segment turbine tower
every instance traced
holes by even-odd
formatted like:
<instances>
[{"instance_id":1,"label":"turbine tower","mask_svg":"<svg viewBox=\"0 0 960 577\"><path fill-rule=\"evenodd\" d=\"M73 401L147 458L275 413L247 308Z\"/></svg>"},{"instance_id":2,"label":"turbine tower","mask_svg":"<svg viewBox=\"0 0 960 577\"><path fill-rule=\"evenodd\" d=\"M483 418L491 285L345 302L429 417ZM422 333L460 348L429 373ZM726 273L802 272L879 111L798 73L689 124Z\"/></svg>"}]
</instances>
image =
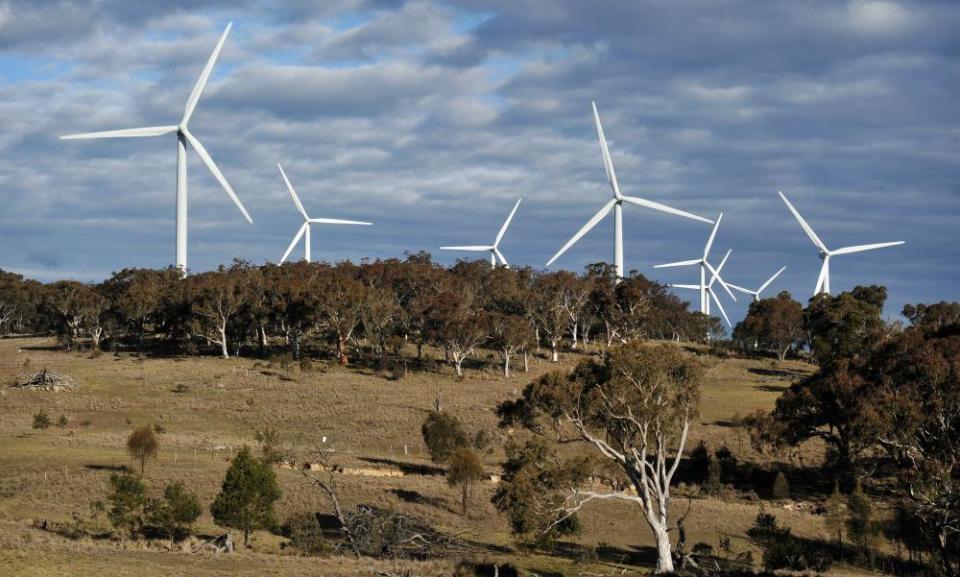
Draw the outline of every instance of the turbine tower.
<instances>
[{"instance_id":1,"label":"turbine tower","mask_svg":"<svg viewBox=\"0 0 960 577\"><path fill-rule=\"evenodd\" d=\"M288 248L280 260L281 265L286 260L301 238L305 236L304 243L304 261L311 262L311 224L368 225L373 224L369 222L337 219L321 218L310 218L307 213L294 188L279 162L278 161L277 165L283 180L298 211L304 217L304 222L297 232Z\"/></svg>"},{"instance_id":2,"label":"turbine tower","mask_svg":"<svg viewBox=\"0 0 960 577\"><path fill-rule=\"evenodd\" d=\"M769 286L787 267L783 266L760 286L757 290L750 290L728 282L728 286L733 289L753 297L754 302L761 300L760 297L761 292Z\"/></svg>"},{"instance_id":3,"label":"turbine tower","mask_svg":"<svg viewBox=\"0 0 960 577\"><path fill-rule=\"evenodd\" d=\"M625 196L620 191L614 168L595 103L592 103L595 122L599 138L605 171L614 196L545 264L549 266L608 214L614 210L614 265L617 278L622 280L623 274L623 243L622 220L622 203L624 202L712 224L711 220L658 203L641 198Z\"/></svg>"},{"instance_id":4,"label":"turbine tower","mask_svg":"<svg viewBox=\"0 0 960 577\"><path fill-rule=\"evenodd\" d=\"M678 285L679 288L688 288L693 287L698 289L700 294L700 305L699 310L705 314L709 314L710 305L707 292L706 274L708 270L716 276L717 273L708 262L708 257L717 232L723 217L723 213L721 212L715 222L712 230L705 245L703 253L701 258L675 262L653 266L656 268L665 268L698 265L700 277L699 285Z\"/></svg>"},{"instance_id":5,"label":"turbine tower","mask_svg":"<svg viewBox=\"0 0 960 577\"><path fill-rule=\"evenodd\" d=\"M208 60L187 101L182 118L178 125L159 126L67 135L59 137L64 140L81 139L144 137L160 136L176 132L178 145L177 153L176 239L176 265L184 276L187 272L187 170L186 147L188 142L249 223L253 221L232 188L200 141L188 130L188 125L232 26L232 22L226 27Z\"/></svg>"},{"instance_id":6,"label":"turbine tower","mask_svg":"<svg viewBox=\"0 0 960 577\"><path fill-rule=\"evenodd\" d=\"M711 299L713 300L728 325L732 328L732 324L723 307L714 289L714 284L718 281L731 298L732 300L737 301L727 284L720 275L720 273L733 250L728 250L719 265L715 269L705 258L691 261L685 261L682 263L669 263L673 266L678 266L695 264L702 262L704 266L701 269L701 283L697 285L681 284L670 284L669 287L686 289L699 290L702 296L702 305L701 312L709 316L711 313ZM711 271L711 277L709 282L704 283L704 269Z\"/></svg>"},{"instance_id":7,"label":"turbine tower","mask_svg":"<svg viewBox=\"0 0 960 577\"><path fill-rule=\"evenodd\" d=\"M440 250L466 251L469 252L484 252L489 251L490 255L491 266L495 269L498 257L504 267L509 268L509 264L501 252L499 251L498 246L504 235L523 198L518 199L498 233L492 245L447 246L441 246Z\"/></svg>"},{"instance_id":8,"label":"turbine tower","mask_svg":"<svg viewBox=\"0 0 960 577\"><path fill-rule=\"evenodd\" d=\"M778 190L778 193L812 242L819 249L819 258L823 261L813 296L822 293L830 294L830 283L829 270L830 260L832 256L856 253L904 244L904 241L898 241L846 247L832 250L828 249L783 193Z\"/></svg>"}]
</instances>

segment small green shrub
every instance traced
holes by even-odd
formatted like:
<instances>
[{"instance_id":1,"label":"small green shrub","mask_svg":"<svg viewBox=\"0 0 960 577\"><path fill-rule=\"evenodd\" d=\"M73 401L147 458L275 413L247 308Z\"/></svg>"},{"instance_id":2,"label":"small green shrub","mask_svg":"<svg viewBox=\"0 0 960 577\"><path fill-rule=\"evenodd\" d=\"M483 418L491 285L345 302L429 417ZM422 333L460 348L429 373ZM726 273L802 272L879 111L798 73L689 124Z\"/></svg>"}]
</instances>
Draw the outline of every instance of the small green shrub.
<instances>
[{"instance_id":1,"label":"small green shrub","mask_svg":"<svg viewBox=\"0 0 960 577\"><path fill-rule=\"evenodd\" d=\"M69 421L66 415L62 414L58 418L57 422L57 426L60 428L65 428L69 422Z\"/></svg>"},{"instance_id":2,"label":"small green shrub","mask_svg":"<svg viewBox=\"0 0 960 577\"><path fill-rule=\"evenodd\" d=\"M51 424L50 418L44 409L40 409L38 412L33 415L33 420L32 427L35 429L41 429L39 430L47 429Z\"/></svg>"},{"instance_id":3,"label":"small green shrub","mask_svg":"<svg viewBox=\"0 0 960 577\"><path fill-rule=\"evenodd\" d=\"M432 411L423 422L421 429L422 436L433 461L439 463L446 462L457 449L468 445L467 435L460 421L454 416L448 413L440 411Z\"/></svg>"},{"instance_id":4,"label":"small green shrub","mask_svg":"<svg viewBox=\"0 0 960 577\"><path fill-rule=\"evenodd\" d=\"M329 552L322 528L315 513L298 512L290 515L282 525L282 532L296 549L308 556L326 556Z\"/></svg>"}]
</instances>

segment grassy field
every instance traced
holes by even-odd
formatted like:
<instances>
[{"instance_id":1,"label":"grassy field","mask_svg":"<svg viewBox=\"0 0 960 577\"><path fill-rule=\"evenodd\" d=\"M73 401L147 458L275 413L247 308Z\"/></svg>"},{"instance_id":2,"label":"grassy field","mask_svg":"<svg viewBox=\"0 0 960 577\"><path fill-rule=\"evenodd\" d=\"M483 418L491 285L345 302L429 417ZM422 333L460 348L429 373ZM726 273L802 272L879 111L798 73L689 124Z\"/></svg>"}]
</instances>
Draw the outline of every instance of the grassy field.
<instances>
[{"instance_id":1,"label":"grassy field","mask_svg":"<svg viewBox=\"0 0 960 577\"><path fill-rule=\"evenodd\" d=\"M616 553L584 564L576 554L552 556L518 554L506 524L489 502L494 483L485 482L468 517L459 514L457 497L441 475L432 473L420 440L419 427L440 389L445 407L473 428L496 429L495 405L516 395L531 378L558 367L537 359L529 372L504 379L495 368L471 370L457 383L448 367L437 373L410 373L402 380L389 380L368 370L318 363L309 372L250 359L183 358L136 358L125 353L91 358L88 353L65 353L45 339L0 339L0 381L6 385L16 374L45 368L77 378L83 385L78 392L30 392L5 388L0 399L0 575L292 575L353 575L408 568L419 574L450 573L456 560L402 564L344 557L306 558L295 556L280 537L261 531L253 536L251 548L228 557L169 550L166 542L120 544L107 538L70 539L35 527L37 521L69 523L74 515L88 516L90 501L105 497L110 471L130 463L123 444L133 427L147 423L161 426L159 457L147 466L145 478L154 490L170 480L182 480L208 506L217 492L230 458L241 445L255 446L255 431L274 427L302 459L320 445L337 451L337 461L352 473L342 477L342 499L348 508L360 503L391 507L427 520L443 530L480 545L479 558L508 561L538 573L577 574L592 564L592 573L609 574L615 566ZM725 443L739 458L766 464L768 456L755 454L745 435L729 425L739 415L770 408L779 393L795 378L812 370L799 362L773 363L769 360L707 359L711 366L690 448L703 438L714 448ZM752 548L745 534L762 503L757 500L706 499L676 499L677 512L691 508L686 523L689 545L702 540L715 546L721 533L731 535L735 551ZM630 505L607 503L585 510L580 545L605 544L606 550L628 554L652 545L645 523ZM281 518L296 510L328 510L322 496L297 471L280 467L277 472L284 493L278 507ZM802 536L823 537L823 519L805 509L767 503L780 519ZM54 423L64 414L67 426L36 430L31 427L33 415L42 408ZM203 536L220 532L206 511L195 528ZM496 473L501 450L487 457L489 473ZM567 368L580 357L568 352L560 365Z\"/></svg>"}]
</instances>

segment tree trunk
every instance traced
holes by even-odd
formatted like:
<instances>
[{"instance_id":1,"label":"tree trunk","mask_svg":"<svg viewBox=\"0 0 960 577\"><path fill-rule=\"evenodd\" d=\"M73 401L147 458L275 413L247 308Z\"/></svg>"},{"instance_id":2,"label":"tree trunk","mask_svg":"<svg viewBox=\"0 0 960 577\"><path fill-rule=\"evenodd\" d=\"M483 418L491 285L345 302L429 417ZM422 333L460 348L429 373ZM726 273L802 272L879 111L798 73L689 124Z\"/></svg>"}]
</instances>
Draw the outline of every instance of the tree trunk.
<instances>
[{"instance_id":1,"label":"tree trunk","mask_svg":"<svg viewBox=\"0 0 960 577\"><path fill-rule=\"evenodd\" d=\"M258 343L261 357L266 355L267 342L267 338L264 325L261 322L258 326Z\"/></svg>"},{"instance_id":2,"label":"tree trunk","mask_svg":"<svg viewBox=\"0 0 960 577\"><path fill-rule=\"evenodd\" d=\"M578 321L574 321L572 324L572 328L571 332L572 336L572 342L571 349L577 349L578 345L578 331L579 333Z\"/></svg>"},{"instance_id":3,"label":"tree trunk","mask_svg":"<svg viewBox=\"0 0 960 577\"><path fill-rule=\"evenodd\" d=\"M650 528L653 530L657 543L657 550L658 558L655 573L659 574L666 573L674 573L674 568L671 550L671 545L668 532L662 527L652 527Z\"/></svg>"},{"instance_id":4,"label":"tree trunk","mask_svg":"<svg viewBox=\"0 0 960 577\"><path fill-rule=\"evenodd\" d=\"M504 377L509 379L510 375L510 355L505 353L504 356L504 361L503 365L504 371Z\"/></svg>"},{"instance_id":5,"label":"tree trunk","mask_svg":"<svg viewBox=\"0 0 960 577\"><path fill-rule=\"evenodd\" d=\"M551 339L551 362L555 363L559 362L557 342Z\"/></svg>"},{"instance_id":6,"label":"tree trunk","mask_svg":"<svg viewBox=\"0 0 960 577\"><path fill-rule=\"evenodd\" d=\"M225 359L229 358L229 352L228 348L225 323L219 327L221 350L221 356Z\"/></svg>"},{"instance_id":7,"label":"tree trunk","mask_svg":"<svg viewBox=\"0 0 960 577\"><path fill-rule=\"evenodd\" d=\"M463 359L455 355L454 362L455 370L457 378L462 377L462 367L461 367Z\"/></svg>"},{"instance_id":8,"label":"tree trunk","mask_svg":"<svg viewBox=\"0 0 960 577\"><path fill-rule=\"evenodd\" d=\"M337 337L337 356L339 364L344 365L348 364L348 358L345 352L346 346L346 340L338 334Z\"/></svg>"},{"instance_id":9,"label":"tree trunk","mask_svg":"<svg viewBox=\"0 0 960 577\"><path fill-rule=\"evenodd\" d=\"M529 355L527 351L525 350L523 354L523 358L524 370L525 373L529 372Z\"/></svg>"},{"instance_id":10,"label":"tree trunk","mask_svg":"<svg viewBox=\"0 0 960 577\"><path fill-rule=\"evenodd\" d=\"M248 546L250 530L245 528L244 533L244 547Z\"/></svg>"}]
</instances>

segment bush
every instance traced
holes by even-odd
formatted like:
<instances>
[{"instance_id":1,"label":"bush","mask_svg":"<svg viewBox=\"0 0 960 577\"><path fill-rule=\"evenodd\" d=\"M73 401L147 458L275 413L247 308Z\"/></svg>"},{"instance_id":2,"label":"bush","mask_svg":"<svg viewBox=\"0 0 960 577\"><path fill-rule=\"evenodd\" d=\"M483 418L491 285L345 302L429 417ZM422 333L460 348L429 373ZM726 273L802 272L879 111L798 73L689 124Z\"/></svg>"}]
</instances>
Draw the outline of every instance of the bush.
<instances>
[{"instance_id":1,"label":"bush","mask_svg":"<svg viewBox=\"0 0 960 577\"><path fill-rule=\"evenodd\" d=\"M140 472L143 476L146 461L151 458L155 457L158 451L159 444L152 428L148 425L144 425L134 430L127 439L127 449L132 458L140 463Z\"/></svg>"},{"instance_id":2,"label":"bush","mask_svg":"<svg viewBox=\"0 0 960 577\"><path fill-rule=\"evenodd\" d=\"M147 502L146 497L146 487L140 477L128 471L111 474L110 483L113 489L107 500L110 506L107 512L108 519L115 529L128 529L131 535L135 534L143 524L144 518L144 508Z\"/></svg>"},{"instance_id":3,"label":"bush","mask_svg":"<svg viewBox=\"0 0 960 577\"><path fill-rule=\"evenodd\" d=\"M283 534L290 540L293 546L307 556L324 556L329 552L320 523L315 513L299 512L289 516L283 524L282 529Z\"/></svg>"},{"instance_id":4,"label":"bush","mask_svg":"<svg viewBox=\"0 0 960 577\"><path fill-rule=\"evenodd\" d=\"M62 414L61 414L57 421L57 426L61 428L65 428L69 422L69 421L66 415Z\"/></svg>"},{"instance_id":5,"label":"bush","mask_svg":"<svg viewBox=\"0 0 960 577\"><path fill-rule=\"evenodd\" d=\"M427 417L421 427L422 436L433 461L439 463L445 463L457 449L468 445L467 435L460 421L452 415L439 411L432 411Z\"/></svg>"},{"instance_id":6,"label":"bush","mask_svg":"<svg viewBox=\"0 0 960 577\"><path fill-rule=\"evenodd\" d=\"M256 431L254 439L261 443L261 457L266 463L273 464L277 464L283 462L286 458L286 452L283 446L280 432L272 427L266 427L265 429Z\"/></svg>"},{"instance_id":7,"label":"bush","mask_svg":"<svg viewBox=\"0 0 960 577\"><path fill-rule=\"evenodd\" d=\"M767 513L761 509L756 518L753 526L747 530L747 534L758 543L763 551L763 565L766 570L789 569L797 571L803 571L812 570L818 572L824 572L830 568L832 561L815 543L809 542L793 536L790 528L779 526L775 516Z\"/></svg>"},{"instance_id":8,"label":"bush","mask_svg":"<svg viewBox=\"0 0 960 577\"><path fill-rule=\"evenodd\" d=\"M253 457L248 447L244 447L233 460L225 476L220 492L210 507L216 524L241 530L244 534L244 545L248 545L250 532L255 529L269 529L275 527L273 505L280 498L281 494L274 472L270 465L261 459Z\"/></svg>"},{"instance_id":9,"label":"bush","mask_svg":"<svg viewBox=\"0 0 960 577\"><path fill-rule=\"evenodd\" d=\"M461 513L466 516L472 486L478 481L483 479L484 473L481 457L470 447L461 447L452 454L449 460L447 479L449 485L459 487L461 491Z\"/></svg>"},{"instance_id":10,"label":"bush","mask_svg":"<svg viewBox=\"0 0 960 577\"><path fill-rule=\"evenodd\" d=\"M172 538L181 538L189 535L193 524L202 512L202 507L197 496L186 489L182 482L177 481L167 485L162 499L151 499L147 506L147 522L161 530L166 535Z\"/></svg>"},{"instance_id":11,"label":"bush","mask_svg":"<svg viewBox=\"0 0 960 577\"><path fill-rule=\"evenodd\" d=\"M35 429L47 429L51 424L50 418L44 409L40 409L37 413L33 415L33 422L32 427Z\"/></svg>"}]
</instances>

